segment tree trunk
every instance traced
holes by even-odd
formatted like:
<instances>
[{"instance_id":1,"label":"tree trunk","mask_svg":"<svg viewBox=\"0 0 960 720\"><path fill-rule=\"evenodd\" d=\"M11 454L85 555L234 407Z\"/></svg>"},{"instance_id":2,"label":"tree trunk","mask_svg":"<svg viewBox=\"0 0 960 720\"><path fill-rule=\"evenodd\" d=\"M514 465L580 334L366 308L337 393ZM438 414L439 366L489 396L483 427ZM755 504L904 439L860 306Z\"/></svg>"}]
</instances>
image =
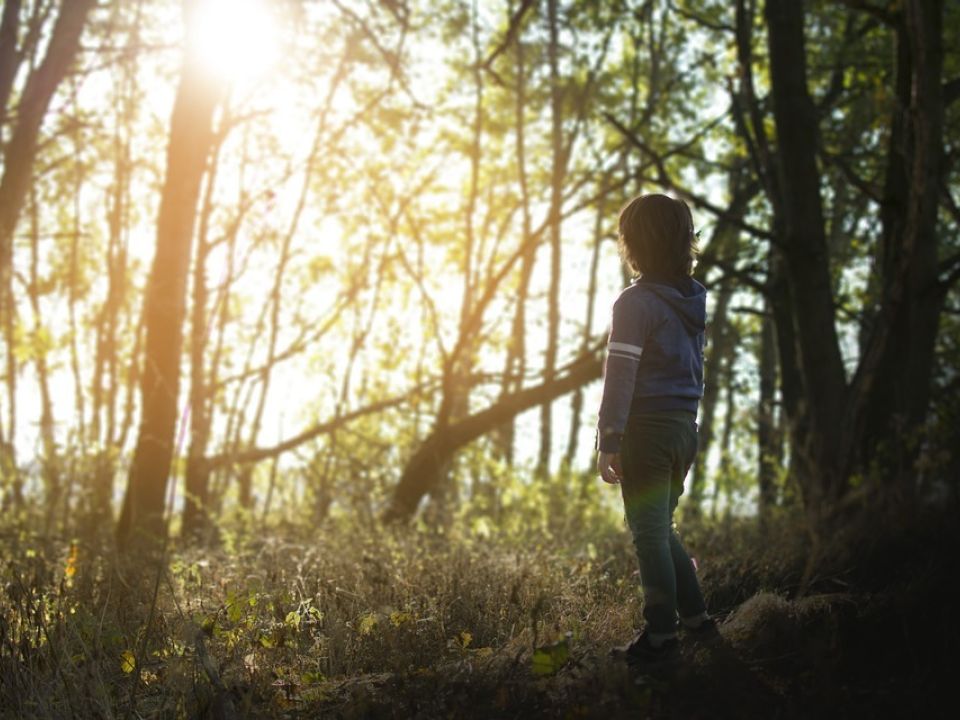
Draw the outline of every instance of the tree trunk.
<instances>
[{"instance_id":1,"label":"tree trunk","mask_svg":"<svg viewBox=\"0 0 960 720\"><path fill-rule=\"evenodd\" d=\"M736 407L736 397L734 377L731 366L725 376L725 386L726 404L720 443L720 459L716 482L714 486L711 509L711 518L715 520L718 514L721 491L725 495L727 502L727 515L730 511L730 501L732 494L732 461L731 456Z\"/></svg>"},{"instance_id":2,"label":"tree trunk","mask_svg":"<svg viewBox=\"0 0 960 720\"><path fill-rule=\"evenodd\" d=\"M522 222L522 236L521 241L526 248L522 258L514 313L501 386L501 399L522 388L526 367L526 306L532 272L536 257L536 246L529 242L532 232L532 224L526 162L526 70L524 48L519 35L515 40L516 50L516 80L514 116L517 169L517 179L520 191ZM515 421L511 419L497 434L496 442L503 458L509 466L513 463Z\"/></svg>"},{"instance_id":3,"label":"tree trunk","mask_svg":"<svg viewBox=\"0 0 960 720\"><path fill-rule=\"evenodd\" d=\"M32 351L40 397L40 412L39 425L42 453L40 464L45 488L45 530L49 533L62 496L62 477L56 438L47 356L50 344L42 340L47 331L43 324L39 293L40 280L39 271L39 209L35 186L31 185L29 215L30 223L30 268L27 294L33 316Z\"/></svg>"},{"instance_id":4,"label":"tree trunk","mask_svg":"<svg viewBox=\"0 0 960 720\"><path fill-rule=\"evenodd\" d=\"M551 186L548 222L549 229L548 234L551 257L547 312L547 338L544 369L544 380L549 383L555 375L559 336L559 295L561 268L561 221L562 187L565 170L563 135L563 116L562 91L558 66L559 34L557 11L557 0L548 0L548 56L550 80L551 122ZM541 407L541 434L537 469L540 475L546 476L549 472L552 438L552 404L546 401Z\"/></svg>"},{"instance_id":5,"label":"tree trunk","mask_svg":"<svg viewBox=\"0 0 960 720\"><path fill-rule=\"evenodd\" d=\"M471 33L474 56L473 76L474 84L474 106L471 147L469 152L470 178L464 214L464 242L462 266L463 288L461 300L457 344L443 362L441 399L434 425L434 433L443 433L448 426L463 417L468 412L471 388L468 377L473 361L476 340L472 326L475 311L482 310L482 293L475 294L474 256L477 251L478 240L474 217L480 190L480 179L484 126L484 83L480 65L483 58L483 49L480 43L477 8L474 3L471 19ZM436 479L427 490L435 504L432 514L434 519L442 521L451 516L453 490L446 481L449 469L449 458L431 470Z\"/></svg>"},{"instance_id":6,"label":"tree trunk","mask_svg":"<svg viewBox=\"0 0 960 720\"><path fill-rule=\"evenodd\" d=\"M12 285L13 241L15 231L29 188L40 128L54 93L63 80L79 49L80 36L96 0L76 0L61 4L43 60L28 76L17 105L16 120L9 139L4 146L3 169L0 179L0 318L6 339L8 409L6 434L0 437L0 472L11 480L13 503L19 503L21 498L21 481L17 470L15 452L16 414L16 359L14 353L15 312ZM21 55L16 45L21 3L16 0L7 0L4 5L0 31L0 123L9 117L8 105Z\"/></svg>"},{"instance_id":7,"label":"tree trunk","mask_svg":"<svg viewBox=\"0 0 960 720\"><path fill-rule=\"evenodd\" d=\"M934 350L946 288L938 283L938 239L936 230L943 159L943 92L942 1L906 2L900 24L896 25L897 53L896 91L899 102L892 119L881 219L883 223L881 252L882 300L855 384L865 403L862 438L853 440L865 467L888 482L896 502L912 504L915 476L914 470L929 402Z\"/></svg>"},{"instance_id":8,"label":"tree trunk","mask_svg":"<svg viewBox=\"0 0 960 720\"><path fill-rule=\"evenodd\" d=\"M438 422L434 430L421 444L407 463L384 516L385 521L407 520L415 513L422 498L442 482L444 470L459 449L528 409L553 400L601 376L602 364L598 354L590 354L571 365L565 374L501 399L486 409L450 423Z\"/></svg>"},{"instance_id":9,"label":"tree trunk","mask_svg":"<svg viewBox=\"0 0 960 720\"><path fill-rule=\"evenodd\" d=\"M16 74L21 58L17 45L18 39L18 30L20 26L20 12L22 4L21 0L5 0L3 5L2 20L0 20L0 131L6 123L8 112L9 99L11 95Z\"/></svg>"},{"instance_id":10,"label":"tree trunk","mask_svg":"<svg viewBox=\"0 0 960 720\"><path fill-rule=\"evenodd\" d=\"M40 127L54 93L64 78L79 49L81 33L91 10L96 5L96 0L72 0L61 5L44 58L36 70L29 75L17 106L17 119L10 138L4 149L3 173L0 179L0 275L7 276L12 270L13 244L14 233L29 187ZM5 43L2 54L10 51ZM4 21L8 9L5 4Z\"/></svg>"},{"instance_id":11,"label":"tree trunk","mask_svg":"<svg viewBox=\"0 0 960 720\"><path fill-rule=\"evenodd\" d=\"M706 461L714 440L715 413L726 367L732 364L736 345L728 316L729 308L736 287L734 280L725 277L718 289L709 322L709 335L708 352L705 364L705 382L699 417L699 447L690 479L689 496L684 511L696 516L699 512L706 480ZM697 267L697 274L704 282L711 268L718 263L723 268L735 264L741 244L740 231L729 219L743 217L750 202L760 190L756 182L743 183L743 167L735 167L730 173L728 184L732 198L727 210L728 219L722 219L717 223L708 246Z\"/></svg>"},{"instance_id":12,"label":"tree trunk","mask_svg":"<svg viewBox=\"0 0 960 720\"><path fill-rule=\"evenodd\" d=\"M597 290L600 253L604 236L604 228L606 220L607 204L606 186L609 180L609 173L605 173L601 180L601 192L596 211L594 229L594 244L591 255L587 293L587 303L581 340L580 353L586 353L593 334L592 326ZM573 465L577 452L583 405L583 388L576 388L571 403L571 423L564 463L565 468L569 470Z\"/></svg>"},{"instance_id":13,"label":"tree trunk","mask_svg":"<svg viewBox=\"0 0 960 720\"><path fill-rule=\"evenodd\" d=\"M111 508L116 461L120 453L117 429L117 407L120 385L118 340L121 312L125 304L128 268L126 239L130 224L131 137L134 131L135 99L137 87L135 67L135 49L139 43L140 14L137 10L126 45L131 52L123 62L118 90L114 99L113 182L106 214L108 243L105 260L107 283L106 298L97 315L95 327L95 351L91 391L90 441L98 448L95 455L87 511L91 522L98 524L109 517L112 524Z\"/></svg>"},{"instance_id":14,"label":"tree trunk","mask_svg":"<svg viewBox=\"0 0 960 720\"><path fill-rule=\"evenodd\" d=\"M212 414L211 391L206 382L205 356L209 331L207 261L211 247L208 238L209 221L213 208L213 194L216 186L220 141L212 150L197 234L197 247L193 270L190 333L190 374L189 413L190 435L184 481L183 536L198 538L207 526L209 471L204 459L211 429ZM216 308L211 308L210 313L216 312Z\"/></svg>"},{"instance_id":15,"label":"tree trunk","mask_svg":"<svg viewBox=\"0 0 960 720\"><path fill-rule=\"evenodd\" d=\"M766 528L769 518L770 512L776 502L776 480L780 455L777 429L775 418L776 365L775 331L768 300L761 322L758 353L759 381L759 399L757 415L758 487L759 491L758 506L758 514L761 528Z\"/></svg>"},{"instance_id":16,"label":"tree trunk","mask_svg":"<svg viewBox=\"0 0 960 720\"><path fill-rule=\"evenodd\" d=\"M689 498L685 504L685 511L694 516L699 514L706 482L706 461L715 439L716 410L725 378L730 374L732 368L735 334L727 316L734 288L731 282L725 282L718 292L713 314L710 323L710 340L706 362L704 390L699 416L698 451L695 459L689 487Z\"/></svg>"},{"instance_id":17,"label":"tree trunk","mask_svg":"<svg viewBox=\"0 0 960 720\"><path fill-rule=\"evenodd\" d=\"M198 58L192 56L188 17L188 46L173 109L166 172L157 223L157 249L152 265L145 298L144 324L146 332L145 358L141 386L141 421L117 533L121 545L134 538L134 529L148 541L158 539L165 533L164 516L165 493L173 454L179 384L179 363L183 337L186 285L193 231L200 186L213 140L212 121L222 90L216 82L202 75Z\"/></svg>"},{"instance_id":18,"label":"tree trunk","mask_svg":"<svg viewBox=\"0 0 960 720\"><path fill-rule=\"evenodd\" d=\"M809 426L803 437L794 437L793 451L806 456L805 467L816 468L816 475L805 473L799 477L804 490L806 506L816 522L829 509L828 504L845 492L844 459L841 454L840 430L847 396L845 375L834 320L834 309L818 169L816 162L818 118L807 88L803 5L793 0L767 0L766 11L773 105L777 136L782 241L787 285L791 296L789 321L796 333L796 351L802 386L803 406L798 409Z\"/></svg>"}]
</instances>

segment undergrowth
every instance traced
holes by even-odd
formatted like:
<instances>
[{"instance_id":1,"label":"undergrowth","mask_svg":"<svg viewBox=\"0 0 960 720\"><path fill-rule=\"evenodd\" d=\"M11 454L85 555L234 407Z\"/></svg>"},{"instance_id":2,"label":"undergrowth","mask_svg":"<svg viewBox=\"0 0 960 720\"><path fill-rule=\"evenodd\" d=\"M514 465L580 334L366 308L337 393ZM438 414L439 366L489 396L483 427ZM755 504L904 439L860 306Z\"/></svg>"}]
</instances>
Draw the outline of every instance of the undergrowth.
<instances>
[{"instance_id":1,"label":"undergrowth","mask_svg":"<svg viewBox=\"0 0 960 720\"><path fill-rule=\"evenodd\" d=\"M631 717L800 717L829 708L844 716L860 708L927 707L904 690L895 704L873 686L878 677L929 677L923 657L873 675L863 672L864 648L883 654L870 635L892 621L901 624L890 648L895 655L930 651L909 623L918 606L938 614L927 601L938 567L928 552L923 565L897 582L857 576L856 568L877 561L867 550L824 564L809 587L800 587L809 545L797 522L787 518L762 535L751 520L687 527L684 538L696 559L709 606L722 621L725 649L708 652L685 644L685 668L668 679L640 676L607 657L609 646L627 640L641 621L638 579L627 533L614 525L550 539L382 528L374 532L344 523L249 535L235 529L228 550L171 546L160 559L136 562L115 557L109 543L93 538L50 538L7 527L1 537L4 562L0 610L0 716L37 718L352 717Z\"/></svg>"}]
</instances>

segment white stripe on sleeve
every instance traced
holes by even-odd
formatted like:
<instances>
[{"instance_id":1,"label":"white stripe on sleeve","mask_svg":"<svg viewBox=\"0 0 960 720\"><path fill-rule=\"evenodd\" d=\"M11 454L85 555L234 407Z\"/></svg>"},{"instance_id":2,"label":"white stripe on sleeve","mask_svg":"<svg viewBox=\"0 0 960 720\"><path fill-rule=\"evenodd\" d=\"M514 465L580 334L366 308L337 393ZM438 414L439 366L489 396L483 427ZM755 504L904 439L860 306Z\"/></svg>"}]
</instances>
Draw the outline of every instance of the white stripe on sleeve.
<instances>
[{"instance_id":1,"label":"white stripe on sleeve","mask_svg":"<svg viewBox=\"0 0 960 720\"><path fill-rule=\"evenodd\" d=\"M609 353L625 354L638 360L642 354L643 347L626 343L616 342L609 342L608 347Z\"/></svg>"}]
</instances>

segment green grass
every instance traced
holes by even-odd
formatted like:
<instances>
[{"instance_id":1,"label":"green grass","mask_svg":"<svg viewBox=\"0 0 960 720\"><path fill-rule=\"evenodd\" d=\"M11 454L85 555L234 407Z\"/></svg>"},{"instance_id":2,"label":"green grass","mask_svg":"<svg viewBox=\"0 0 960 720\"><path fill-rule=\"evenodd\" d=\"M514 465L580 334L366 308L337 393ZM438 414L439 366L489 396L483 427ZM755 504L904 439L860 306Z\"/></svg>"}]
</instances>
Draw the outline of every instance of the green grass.
<instances>
[{"instance_id":1,"label":"green grass","mask_svg":"<svg viewBox=\"0 0 960 720\"><path fill-rule=\"evenodd\" d=\"M805 562L805 537L786 521L777 536L761 538L750 521L724 527L691 527L686 542L698 560L708 603L724 620L725 649L713 652L685 643L682 668L667 677L641 677L606 656L610 646L628 639L641 620L636 566L626 532L612 524L555 539L536 532L525 538L334 526L277 530L264 537L234 534L227 550L172 548L162 561L123 562L91 541L45 538L8 530L2 537L4 561L0 602L0 716L45 718L344 717L499 717L766 716L803 714L804 701L851 709L875 694L872 676L858 674L862 630L906 609L879 602L880 592L858 592L842 569L825 570L808 597L795 597ZM925 590L915 588L911 597L919 604Z\"/></svg>"}]
</instances>

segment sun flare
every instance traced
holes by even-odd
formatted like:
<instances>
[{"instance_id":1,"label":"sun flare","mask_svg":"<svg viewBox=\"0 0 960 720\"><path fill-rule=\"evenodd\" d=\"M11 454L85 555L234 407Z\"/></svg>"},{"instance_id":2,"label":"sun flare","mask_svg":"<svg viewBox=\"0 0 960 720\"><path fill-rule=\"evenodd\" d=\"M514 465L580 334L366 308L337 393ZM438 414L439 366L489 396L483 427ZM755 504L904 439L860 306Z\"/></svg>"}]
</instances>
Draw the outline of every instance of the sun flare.
<instances>
[{"instance_id":1,"label":"sun flare","mask_svg":"<svg viewBox=\"0 0 960 720\"><path fill-rule=\"evenodd\" d=\"M275 64L280 54L279 29L276 11L267 0L200 0L196 5L191 23L192 31L192 41L197 58L207 69L224 79L232 81L254 81L262 78Z\"/></svg>"}]
</instances>

